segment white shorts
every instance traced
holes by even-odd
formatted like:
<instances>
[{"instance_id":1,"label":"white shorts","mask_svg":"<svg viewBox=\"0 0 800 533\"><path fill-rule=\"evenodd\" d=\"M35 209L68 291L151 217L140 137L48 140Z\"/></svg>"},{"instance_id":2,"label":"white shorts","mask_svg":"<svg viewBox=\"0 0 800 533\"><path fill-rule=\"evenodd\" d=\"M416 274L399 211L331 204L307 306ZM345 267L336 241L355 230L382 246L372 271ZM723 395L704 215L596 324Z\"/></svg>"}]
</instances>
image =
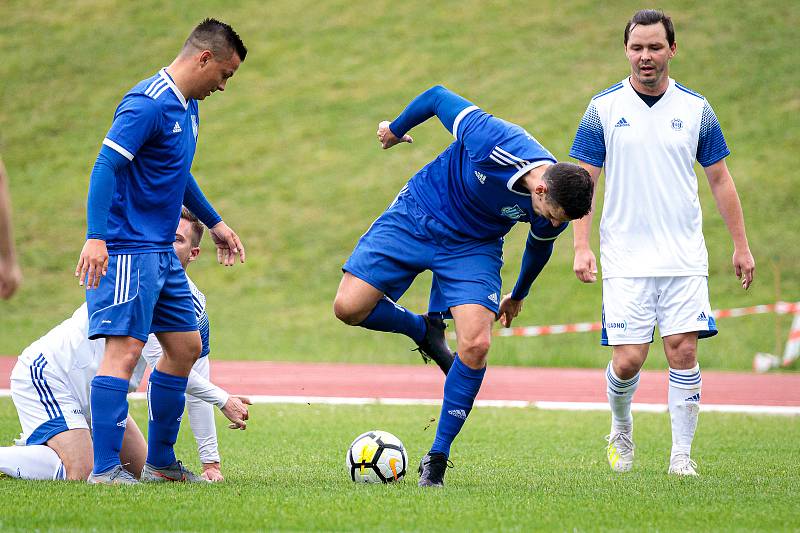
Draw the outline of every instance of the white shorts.
<instances>
[{"instance_id":1,"label":"white shorts","mask_svg":"<svg viewBox=\"0 0 800 533\"><path fill-rule=\"evenodd\" d=\"M674 277L603 278L603 326L601 340L602 345L644 344L653 342L655 327L658 323L660 337L698 331L700 339L717 335L716 323L711 313L706 276L681 276Z\"/></svg>"},{"instance_id":2,"label":"white shorts","mask_svg":"<svg viewBox=\"0 0 800 533\"><path fill-rule=\"evenodd\" d=\"M35 351L26 351L19 357L11 375L11 393L13 402L16 408L22 429L20 437L15 441L17 445L30 445L43 444L56 435L65 431L75 429L89 429L88 406L82 405L65 376L47 360L49 356Z\"/></svg>"}]
</instances>

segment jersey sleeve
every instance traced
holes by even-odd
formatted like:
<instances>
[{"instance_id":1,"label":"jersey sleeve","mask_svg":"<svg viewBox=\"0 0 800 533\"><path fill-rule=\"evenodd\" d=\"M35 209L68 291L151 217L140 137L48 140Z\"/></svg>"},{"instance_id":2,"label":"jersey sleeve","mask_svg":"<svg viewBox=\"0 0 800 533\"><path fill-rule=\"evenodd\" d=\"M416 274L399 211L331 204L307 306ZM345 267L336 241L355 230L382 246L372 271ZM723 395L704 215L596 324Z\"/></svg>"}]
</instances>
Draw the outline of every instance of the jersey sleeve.
<instances>
[{"instance_id":1,"label":"jersey sleeve","mask_svg":"<svg viewBox=\"0 0 800 533\"><path fill-rule=\"evenodd\" d=\"M161 119L161 111L156 101L144 95L127 95L117 108L113 123L102 143L131 161L140 148L145 142L159 131Z\"/></svg>"},{"instance_id":2,"label":"jersey sleeve","mask_svg":"<svg viewBox=\"0 0 800 533\"><path fill-rule=\"evenodd\" d=\"M558 226L553 226L548 220L543 217L537 216L531 220L530 235L533 239L540 241L554 241L569 225L568 221Z\"/></svg>"},{"instance_id":3,"label":"jersey sleeve","mask_svg":"<svg viewBox=\"0 0 800 533\"><path fill-rule=\"evenodd\" d=\"M710 104L706 101L703 109L699 134L696 160L704 167L710 166L726 157L730 154L718 120Z\"/></svg>"},{"instance_id":4,"label":"jersey sleeve","mask_svg":"<svg viewBox=\"0 0 800 533\"><path fill-rule=\"evenodd\" d=\"M592 102L588 107L578 127L569 155L571 157L599 168L603 167L606 155L603 127L595 104Z\"/></svg>"},{"instance_id":5,"label":"jersey sleeve","mask_svg":"<svg viewBox=\"0 0 800 533\"><path fill-rule=\"evenodd\" d=\"M462 119L454 124L454 132L456 139L462 142L468 153L470 158L475 164L491 173L492 170L514 170L518 176L546 161L553 163L557 162L554 156L548 151L531 135L524 128L496 117L477 108L467 108Z\"/></svg>"}]
</instances>

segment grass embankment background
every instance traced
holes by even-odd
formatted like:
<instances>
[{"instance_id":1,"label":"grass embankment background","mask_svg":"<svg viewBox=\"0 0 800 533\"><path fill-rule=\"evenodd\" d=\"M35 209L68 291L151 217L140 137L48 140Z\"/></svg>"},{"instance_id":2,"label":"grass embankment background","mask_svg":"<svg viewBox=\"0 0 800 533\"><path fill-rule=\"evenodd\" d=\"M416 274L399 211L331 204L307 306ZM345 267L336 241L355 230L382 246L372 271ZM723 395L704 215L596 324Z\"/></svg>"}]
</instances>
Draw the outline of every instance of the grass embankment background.
<instances>
[{"instance_id":1,"label":"grass embankment background","mask_svg":"<svg viewBox=\"0 0 800 533\"><path fill-rule=\"evenodd\" d=\"M13 301L0 303L0 354L13 355L69 315L84 297L71 274L84 239L86 193L90 169L122 94L172 59L192 25L210 14L232 23L251 51L226 91L201 103L200 143L193 170L211 201L247 244L248 264L227 270L216 265L209 241L189 273L208 297L215 358L410 363L409 340L347 327L334 320L331 307L343 263L357 240L412 174L452 140L435 119L413 131L416 143L381 152L373 135L379 120L392 118L420 91L441 82L494 114L523 125L559 158L566 159L574 132L591 95L623 78L629 72L622 48L622 28L639 3L623 0L612 7L588 1L494 2L328 2L290 1L221 3L206 1L188 3L83 1L64 3L13 0L0 7L0 80L0 150L10 174L17 237L26 283ZM794 51L800 10L797 4L759 1L742 4L719 0L704 2L672 1L662 5L675 19L679 49L670 71L677 80L709 97L733 153L728 162L742 199L751 246L757 261L757 279L748 294L741 290L730 265L732 244L699 168L700 190L710 260L712 305L722 308L800 299L800 249L797 245L799 182L796 178L800 101ZM582 285L573 276L571 229L557 243L554 258L535 285L518 325L595 321L600 319L600 285ZM720 321L721 335L701 346L703 368L748 369L754 351L781 351L790 318L766 315ZM492 350L492 364L602 367L610 356L593 333L531 339L497 339ZM504 291L514 286L526 231L517 227L506 240ZM430 277L424 274L401 302L416 311L425 310ZM649 360L649 368L664 367L663 356Z\"/></svg>"}]
</instances>

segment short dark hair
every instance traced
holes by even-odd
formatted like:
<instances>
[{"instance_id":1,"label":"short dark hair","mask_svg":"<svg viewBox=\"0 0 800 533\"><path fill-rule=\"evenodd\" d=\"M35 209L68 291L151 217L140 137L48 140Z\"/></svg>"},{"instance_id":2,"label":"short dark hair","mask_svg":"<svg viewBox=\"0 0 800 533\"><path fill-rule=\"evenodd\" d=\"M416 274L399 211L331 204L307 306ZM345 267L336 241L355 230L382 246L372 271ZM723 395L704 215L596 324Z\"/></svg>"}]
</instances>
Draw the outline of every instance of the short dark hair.
<instances>
[{"instance_id":1,"label":"short dark hair","mask_svg":"<svg viewBox=\"0 0 800 533\"><path fill-rule=\"evenodd\" d=\"M189 209L182 205L181 218L191 222L192 236L191 243L193 247L199 247L204 231L204 226L194 214Z\"/></svg>"},{"instance_id":2,"label":"short dark hair","mask_svg":"<svg viewBox=\"0 0 800 533\"><path fill-rule=\"evenodd\" d=\"M550 203L561 207L568 218L572 220L583 218L591 210L593 191L594 187L591 177L586 169L576 164L568 162L561 162L548 167L543 176L543 180L548 189L547 198Z\"/></svg>"},{"instance_id":3,"label":"short dark hair","mask_svg":"<svg viewBox=\"0 0 800 533\"><path fill-rule=\"evenodd\" d=\"M233 29L230 25L213 18L207 18L194 28L185 42L183 49L185 50L190 47L200 50L208 49L215 54L213 55L228 58L235 51L241 61L244 61L247 54L247 49L240 37Z\"/></svg>"},{"instance_id":4,"label":"short dark hair","mask_svg":"<svg viewBox=\"0 0 800 533\"><path fill-rule=\"evenodd\" d=\"M660 23L664 26L666 32L668 44L671 48L675 41L675 30L671 18L665 14L660 10L646 9L636 12L626 25L624 33L624 45L627 46L630 34L633 28L638 25L650 25Z\"/></svg>"}]
</instances>

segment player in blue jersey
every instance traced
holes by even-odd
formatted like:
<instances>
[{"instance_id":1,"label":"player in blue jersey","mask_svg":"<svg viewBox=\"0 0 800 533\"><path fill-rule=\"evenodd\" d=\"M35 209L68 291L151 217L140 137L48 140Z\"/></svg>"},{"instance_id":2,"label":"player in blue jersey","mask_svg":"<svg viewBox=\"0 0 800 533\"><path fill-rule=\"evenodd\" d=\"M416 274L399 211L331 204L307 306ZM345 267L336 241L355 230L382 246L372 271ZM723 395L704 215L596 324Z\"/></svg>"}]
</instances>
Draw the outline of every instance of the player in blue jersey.
<instances>
[{"instance_id":1,"label":"player in blue jersey","mask_svg":"<svg viewBox=\"0 0 800 533\"><path fill-rule=\"evenodd\" d=\"M85 302L68 318L25 349L20 356L11 374L11 395L23 430L15 446L0 447L0 472L15 477L50 480L55 479L86 480L92 469L90 386L103 357L105 339L87 340L89 316ZM229 428L246 429L249 400L245 397L231 395L210 382L210 348L208 318L204 294L189 280L202 339L202 353L189 374L187 386L187 414L197 445L203 472L201 476L209 481L222 481L213 406L217 406L232 423ZM174 250L184 270L198 257L204 227L185 207L175 234ZM134 419L128 414L120 456L136 475L142 471L147 455L147 445ZM148 339L129 385L130 392L138 389L147 366L154 367L164 352L153 333Z\"/></svg>"},{"instance_id":2,"label":"player in blue jersey","mask_svg":"<svg viewBox=\"0 0 800 533\"><path fill-rule=\"evenodd\" d=\"M239 239L207 201L190 171L199 132L198 102L218 90L224 90L228 79L236 72L247 51L241 39L229 25L207 18L192 31L174 62L132 88L119 105L92 172L89 186L87 238L75 272L85 286L90 316L89 339L106 337L105 355L91 388L93 423L94 467L89 482L136 482L120 465L119 452L127 414L126 387L149 333L155 333L165 353L151 375L148 389L149 409L148 455L141 479L149 481L182 481L192 477L176 459L173 448L185 402L187 377L201 350L201 341L187 278L171 246L184 203L207 227L217 247L218 262L228 266L245 259L245 251Z\"/></svg>"},{"instance_id":3,"label":"player in blue jersey","mask_svg":"<svg viewBox=\"0 0 800 533\"><path fill-rule=\"evenodd\" d=\"M626 25L624 32L625 53L630 65L630 76L592 98L577 131L570 155L579 160L595 181L603 169L607 178L600 232L602 275L603 345L612 345L612 360L606 369L607 393L613 419L606 449L610 468L620 473L632 469L634 457L632 401L657 323L669 365L668 401L673 435L668 474L683 476L697 476L690 452L699 414L702 382L697 357L697 340L717 334L708 293L708 258L703 233L695 161L703 167L717 205L735 244L731 263L745 290L753 280L755 265L748 243L740 200L725 161L730 153L717 118L706 98L669 78L669 62L678 50L672 20L659 10L639 10ZM574 223L574 272L583 283L596 281L596 259L589 245L592 215Z\"/></svg>"},{"instance_id":4,"label":"player in blue jersey","mask_svg":"<svg viewBox=\"0 0 800 533\"><path fill-rule=\"evenodd\" d=\"M403 333L434 356L446 375L442 410L433 447L420 463L420 486L442 486L451 444L467 418L482 381L491 340L492 323L498 319L508 327L519 312L530 287L550 257L554 240L567 226L567 221L585 216L591 206L592 184L588 173L573 163L560 163L523 128L490 115L444 87L436 86L419 95L393 122L381 122L377 134L384 150L402 142L413 142L407 131L435 115L456 141L413 176L394 201L363 235L343 268L344 273L333 305L336 316L345 323L373 330ZM512 292L500 298L503 236L519 221L530 224L520 275ZM416 315L396 303L421 271L432 270L433 278L428 315ZM454 360L447 347L440 321L445 318L455 319L458 351Z\"/></svg>"}]
</instances>

